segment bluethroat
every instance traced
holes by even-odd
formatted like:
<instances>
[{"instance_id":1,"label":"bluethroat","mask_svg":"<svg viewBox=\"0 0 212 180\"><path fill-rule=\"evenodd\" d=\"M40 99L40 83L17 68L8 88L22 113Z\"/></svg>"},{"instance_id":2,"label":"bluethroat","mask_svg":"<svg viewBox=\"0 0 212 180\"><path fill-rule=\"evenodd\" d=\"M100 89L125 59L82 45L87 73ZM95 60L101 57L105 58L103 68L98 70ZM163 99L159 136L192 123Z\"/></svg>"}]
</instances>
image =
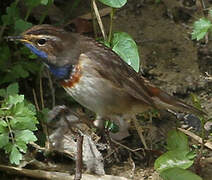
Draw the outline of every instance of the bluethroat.
<instances>
[{"instance_id":1,"label":"bluethroat","mask_svg":"<svg viewBox=\"0 0 212 180\"><path fill-rule=\"evenodd\" d=\"M143 77L139 76L133 69L114 52L109 48L91 38L79 34L68 32L60 28L49 25L37 25L25 31L19 36L8 37L9 40L17 40L21 42L34 53L43 59L43 63L47 66L50 71L59 81L61 85L78 103L94 112L101 117L108 117L112 115L136 114L153 108L160 109L164 109L176 111L189 112L196 114L203 114L205 113L166 93L153 85Z\"/></svg>"}]
</instances>

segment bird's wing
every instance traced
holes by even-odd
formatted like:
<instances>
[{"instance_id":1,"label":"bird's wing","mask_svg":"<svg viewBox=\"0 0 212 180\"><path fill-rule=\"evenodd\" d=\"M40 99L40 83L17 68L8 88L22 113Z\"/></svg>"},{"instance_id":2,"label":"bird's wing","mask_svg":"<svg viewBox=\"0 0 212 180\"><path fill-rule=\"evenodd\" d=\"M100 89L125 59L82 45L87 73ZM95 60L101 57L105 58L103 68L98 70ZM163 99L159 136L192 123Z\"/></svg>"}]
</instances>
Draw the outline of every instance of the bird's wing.
<instances>
[{"instance_id":1,"label":"bird's wing","mask_svg":"<svg viewBox=\"0 0 212 180\"><path fill-rule=\"evenodd\" d=\"M114 52L110 49L101 44L94 41L90 45L90 50L84 53L91 59L95 62L97 71L106 79L113 83L120 88L121 88L133 97L147 104L147 105L161 109L168 109L191 112L197 114L205 114L205 113L185 103L170 95L158 88L153 85L143 77L138 75L135 71Z\"/></svg>"}]
</instances>

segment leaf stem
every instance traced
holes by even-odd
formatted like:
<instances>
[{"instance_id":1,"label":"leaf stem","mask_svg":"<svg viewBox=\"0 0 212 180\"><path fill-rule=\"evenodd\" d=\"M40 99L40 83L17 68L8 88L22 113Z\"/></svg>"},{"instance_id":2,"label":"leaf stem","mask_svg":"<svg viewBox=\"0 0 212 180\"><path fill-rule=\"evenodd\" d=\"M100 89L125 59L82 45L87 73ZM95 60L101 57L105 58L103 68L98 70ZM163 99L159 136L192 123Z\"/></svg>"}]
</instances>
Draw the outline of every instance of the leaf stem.
<instances>
[{"instance_id":1,"label":"leaf stem","mask_svg":"<svg viewBox=\"0 0 212 180\"><path fill-rule=\"evenodd\" d=\"M11 134L12 143L15 144L15 142L12 129L10 125L10 123L9 119L10 119L14 118L10 116L6 116L5 119L8 125L10 136Z\"/></svg>"},{"instance_id":2,"label":"leaf stem","mask_svg":"<svg viewBox=\"0 0 212 180\"><path fill-rule=\"evenodd\" d=\"M115 9L113 8L111 8L110 17L110 26L108 40L109 45L111 43L112 33L113 23L113 19L115 11Z\"/></svg>"}]
</instances>

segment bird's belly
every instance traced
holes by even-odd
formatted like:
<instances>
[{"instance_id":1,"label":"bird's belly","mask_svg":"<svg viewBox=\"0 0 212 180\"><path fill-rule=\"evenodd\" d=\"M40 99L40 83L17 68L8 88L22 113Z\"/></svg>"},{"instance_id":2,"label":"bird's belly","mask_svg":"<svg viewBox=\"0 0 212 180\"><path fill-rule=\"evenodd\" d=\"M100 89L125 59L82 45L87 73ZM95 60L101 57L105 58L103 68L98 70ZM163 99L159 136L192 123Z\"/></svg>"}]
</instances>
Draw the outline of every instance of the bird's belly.
<instances>
[{"instance_id":1,"label":"bird's belly","mask_svg":"<svg viewBox=\"0 0 212 180\"><path fill-rule=\"evenodd\" d=\"M71 87L64 87L64 88L77 102L100 115L121 114L126 113L131 110L132 106L134 103L132 97L125 92L123 90L113 86L108 80L98 77L90 75L85 75L80 78L80 81L73 86Z\"/></svg>"}]
</instances>

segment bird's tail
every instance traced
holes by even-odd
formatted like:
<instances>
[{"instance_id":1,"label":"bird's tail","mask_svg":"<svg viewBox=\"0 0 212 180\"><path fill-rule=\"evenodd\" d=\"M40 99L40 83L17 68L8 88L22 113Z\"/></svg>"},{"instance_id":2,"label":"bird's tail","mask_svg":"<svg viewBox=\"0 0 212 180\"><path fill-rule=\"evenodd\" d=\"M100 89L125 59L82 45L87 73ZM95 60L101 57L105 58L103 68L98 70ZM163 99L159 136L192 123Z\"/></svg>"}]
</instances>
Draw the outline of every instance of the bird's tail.
<instances>
[{"instance_id":1,"label":"bird's tail","mask_svg":"<svg viewBox=\"0 0 212 180\"><path fill-rule=\"evenodd\" d=\"M158 88L154 87L149 87L148 89L152 97L156 107L159 109L167 109L175 111L179 111L183 112L190 113L197 115L207 115L206 113L201 110L198 109L191 105L187 104L175 97L170 95Z\"/></svg>"}]
</instances>

